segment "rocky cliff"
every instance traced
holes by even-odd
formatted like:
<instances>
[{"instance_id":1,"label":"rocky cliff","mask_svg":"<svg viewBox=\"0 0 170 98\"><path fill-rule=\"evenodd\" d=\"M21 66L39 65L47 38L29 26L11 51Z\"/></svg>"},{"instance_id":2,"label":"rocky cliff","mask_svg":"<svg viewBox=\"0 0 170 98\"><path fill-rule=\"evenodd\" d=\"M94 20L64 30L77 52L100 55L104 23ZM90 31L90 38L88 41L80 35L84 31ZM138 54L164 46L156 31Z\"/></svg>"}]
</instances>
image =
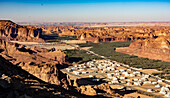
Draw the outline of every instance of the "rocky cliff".
<instances>
[{"instance_id":1,"label":"rocky cliff","mask_svg":"<svg viewBox=\"0 0 170 98\"><path fill-rule=\"evenodd\" d=\"M13 74L18 75L24 75L23 81L19 81L19 84L16 85L20 85L25 87L25 84L20 84L24 81L32 79L30 76L35 77L39 79L50 85L52 84L55 88L56 84L62 91L63 96L67 96L67 98L71 94L81 97L87 95L93 96L100 95L115 97L115 96L120 97L120 95L113 92L115 91L111 89L109 85L104 84L98 85L89 85L79 86L77 80L70 80L69 76L60 71L59 67L64 65L63 64L67 61L65 60L66 56L62 51L55 51L55 49L44 49L37 47L32 48L28 48L22 45L2 40L0 40L0 69L0 75L2 75L3 73L8 72L9 76L2 76L2 78L5 77L10 79ZM47 92L49 89L45 86L48 84L44 84L46 85L42 87L36 86L39 85L43 85L34 81L36 80L30 80L35 82L31 83L32 87L37 87L41 89L40 91L35 91L35 93L39 92L43 89L48 89ZM3 80L1 82L1 76L0 76L0 87L2 86L4 90L6 86L9 83L4 84L9 81ZM29 94L32 93L26 88L22 88L29 92L31 93L26 92ZM55 94L54 89L53 87L52 92L52 94ZM18 97L20 95L13 95L13 94L10 96L16 96ZM39 96L37 95L28 95L31 96ZM17 87L12 87L10 88L14 89ZM22 87L17 88L21 90ZM23 92L22 95L24 95L25 92ZM68 95L65 95L67 91ZM19 93L21 92L17 92L17 94ZM5 95L9 95L8 93ZM43 93L39 93L37 94L41 94ZM40 97L44 97L43 95ZM11 68L12 66L13 70ZM5 70L3 71L1 71L1 70ZM2 82L5 81L7 81L6 82ZM13 85L16 83L12 84ZM81 95L84 94L86 95ZM50 96L45 96L48 97Z\"/></svg>"},{"instance_id":2,"label":"rocky cliff","mask_svg":"<svg viewBox=\"0 0 170 98\"><path fill-rule=\"evenodd\" d=\"M54 66L50 68L54 70L48 70L50 66L48 68L48 65L40 66L35 66L31 65L27 66L29 64L25 64L24 67L23 67L20 63L20 66L16 66L9 62L0 55L0 98L42 98L46 98L51 97L49 98L68 97L73 97L77 96L81 97L85 96L80 94L75 94L75 92L69 92L74 89L70 87L68 82L69 80L69 78L67 78L66 74L64 74ZM50 80L50 81L46 81L45 77L46 78ZM50 83L54 84L56 85L51 85ZM35 76L39 78L37 78L33 77ZM55 81L53 82L49 82L51 81ZM25 66L26 67L28 68L24 68ZM26 72L25 70L23 69L26 69ZM27 69L31 69L29 70L27 70ZM39 70L42 69L42 71Z\"/></svg>"},{"instance_id":3,"label":"rocky cliff","mask_svg":"<svg viewBox=\"0 0 170 98\"><path fill-rule=\"evenodd\" d=\"M13 22L9 20L0 20L0 38L5 40L9 40L7 41L12 40L21 41L40 42L44 42L44 40L40 38L42 33L42 29L40 28L30 27L32 26L28 27L30 26L23 26L16 24Z\"/></svg>"},{"instance_id":4,"label":"rocky cliff","mask_svg":"<svg viewBox=\"0 0 170 98\"><path fill-rule=\"evenodd\" d=\"M137 26L113 27L95 27L77 26L40 26L46 34L55 34L53 33L60 35L77 36L78 39L88 41L101 42L105 42L122 41L129 41L141 39L154 38L155 38L158 36L169 36L170 28L169 26Z\"/></svg>"},{"instance_id":5,"label":"rocky cliff","mask_svg":"<svg viewBox=\"0 0 170 98\"><path fill-rule=\"evenodd\" d=\"M138 40L130 44L130 46L125 48L117 48L116 51L135 55L142 57L146 57L152 59L156 59L166 61L168 61L169 63L170 59L170 37L166 36L168 37L162 36L160 36L156 38L151 38L143 40Z\"/></svg>"},{"instance_id":6,"label":"rocky cliff","mask_svg":"<svg viewBox=\"0 0 170 98\"><path fill-rule=\"evenodd\" d=\"M16 43L8 42L4 40L1 40L0 38L0 46L1 52L0 54L5 58L14 64L16 64L22 62L29 63L27 62L32 62L36 64L42 64L40 63L49 64L53 64L53 65L57 64L61 64L65 63L66 55L64 52L59 51L55 51L55 49L51 48L53 49L43 49L38 47L30 48L24 46Z\"/></svg>"}]
</instances>

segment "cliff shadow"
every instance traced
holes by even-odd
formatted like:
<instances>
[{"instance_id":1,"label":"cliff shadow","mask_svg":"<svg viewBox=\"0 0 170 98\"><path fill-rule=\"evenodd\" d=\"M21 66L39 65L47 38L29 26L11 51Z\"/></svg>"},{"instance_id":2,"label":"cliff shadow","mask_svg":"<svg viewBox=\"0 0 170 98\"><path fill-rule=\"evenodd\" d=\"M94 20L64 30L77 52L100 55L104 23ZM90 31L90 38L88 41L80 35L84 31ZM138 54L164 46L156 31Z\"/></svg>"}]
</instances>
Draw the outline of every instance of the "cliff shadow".
<instances>
[{"instance_id":1,"label":"cliff shadow","mask_svg":"<svg viewBox=\"0 0 170 98\"><path fill-rule=\"evenodd\" d=\"M104 83L106 82L101 80L103 79L99 79L97 82L97 78L80 78L82 79L78 79L77 81L80 86L85 85L99 85L103 83Z\"/></svg>"},{"instance_id":2,"label":"cliff shadow","mask_svg":"<svg viewBox=\"0 0 170 98\"><path fill-rule=\"evenodd\" d=\"M123 96L127 94L133 93L138 91L136 90L131 90L119 89L112 89L116 92L114 93L117 93Z\"/></svg>"},{"instance_id":3,"label":"cliff shadow","mask_svg":"<svg viewBox=\"0 0 170 98\"><path fill-rule=\"evenodd\" d=\"M44 34L40 37L46 41L53 41L57 40L58 36L59 38L58 34L52 34L46 35Z\"/></svg>"},{"instance_id":4,"label":"cliff shadow","mask_svg":"<svg viewBox=\"0 0 170 98\"><path fill-rule=\"evenodd\" d=\"M3 49L0 49L0 53L4 51Z\"/></svg>"},{"instance_id":5,"label":"cliff shadow","mask_svg":"<svg viewBox=\"0 0 170 98\"><path fill-rule=\"evenodd\" d=\"M84 60L80 57L68 57L67 61L70 63L82 61L80 60Z\"/></svg>"}]
</instances>

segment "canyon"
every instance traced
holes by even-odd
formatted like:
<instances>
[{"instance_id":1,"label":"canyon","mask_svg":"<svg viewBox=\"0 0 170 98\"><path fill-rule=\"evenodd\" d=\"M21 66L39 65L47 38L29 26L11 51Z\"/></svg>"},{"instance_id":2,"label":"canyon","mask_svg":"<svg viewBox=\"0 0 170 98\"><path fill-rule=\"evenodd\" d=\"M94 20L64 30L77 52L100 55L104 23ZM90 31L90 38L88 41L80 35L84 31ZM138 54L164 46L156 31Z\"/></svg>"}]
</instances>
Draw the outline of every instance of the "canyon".
<instances>
[{"instance_id":1,"label":"canyon","mask_svg":"<svg viewBox=\"0 0 170 98\"><path fill-rule=\"evenodd\" d=\"M37 94L39 95L34 94L38 91L35 90L33 95L27 90L31 87L24 84L23 81L31 80L38 81L37 83L41 85L40 81L49 86L42 88L39 86L40 89L55 89L56 91L51 93L52 96L59 97L63 96L66 97L99 97L118 97L122 98L124 96L119 92L125 92L117 89L112 89L112 86L105 82L100 84L86 85L81 85L81 79L71 79L69 73L63 73L61 70L74 65L68 61L68 56L64 50L54 48L46 48L36 47L39 45L46 42L44 35L50 38L53 38L48 35L56 35L57 37L68 36L76 36L77 39L72 42L74 43L67 43L67 40L62 40L58 42L68 45L71 47L78 44L75 44L76 40L87 44L90 40L93 43L114 42L133 41L129 47L124 47L116 48L116 51L133 55L166 61L170 62L170 56L169 58L170 51L170 47L169 43L170 39L169 34L170 30L170 26L130 26L96 27L83 25L67 26L40 25L32 26L27 26L19 25L9 20L0 20L0 64L1 68L0 87L7 91L1 96L10 96L14 95L18 97L19 96L37 97L42 96L44 97L42 93ZM17 41L22 42L30 42L34 43L36 42L35 46L29 47L26 45L16 43ZM22 92L18 89L22 88L24 85L26 92ZM17 84L22 86L20 87L16 88L15 82L17 81L16 85ZM12 92L16 92L11 94L11 90L8 89L13 87ZM51 43L57 47L58 44ZM45 46L48 47L48 44L46 43ZM89 77L87 78L93 79L93 77ZM57 88L53 88L53 86L57 86ZM52 88L47 87L52 85ZM56 94L56 92L60 93L62 94ZM9 80L16 80L16 81L11 81ZM2 90L0 93L4 93ZM66 91L67 95L64 94ZM76 47L75 49L80 49ZM31 76L31 78L27 76ZM48 92L44 93L47 94Z\"/></svg>"},{"instance_id":2,"label":"canyon","mask_svg":"<svg viewBox=\"0 0 170 98\"><path fill-rule=\"evenodd\" d=\"M116 51L119 52L126 53L148 58L152 59L156 59L164 61L170 61L169 54L168 56L170 47L169 48L170 33L169 35L170 30L170 26L155 25L149 26L135 26L109 27L93 27L73 26L54 26L47 25L43 26L39 26L45 30L45 34L56 34L59 36L65 35L70 36L76 36L78 40L87 41L91 41L95 43L102 42L109 42L128 41L135 41L129 47L123 48L117 48Z\"/></svg>"}]
</instances>

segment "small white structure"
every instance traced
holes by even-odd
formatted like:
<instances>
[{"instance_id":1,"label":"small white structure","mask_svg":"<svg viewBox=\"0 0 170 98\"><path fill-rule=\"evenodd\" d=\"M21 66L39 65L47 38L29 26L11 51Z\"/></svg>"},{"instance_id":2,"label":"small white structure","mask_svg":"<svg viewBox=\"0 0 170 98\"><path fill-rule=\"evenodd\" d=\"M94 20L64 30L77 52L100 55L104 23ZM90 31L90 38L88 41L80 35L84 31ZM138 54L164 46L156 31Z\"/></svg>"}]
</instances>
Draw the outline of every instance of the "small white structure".
<instances>
[{"instance_id":1,"label":"small white structure","mask_svg":"<svg viewBox=\"0 0 170 98\"><path fill-rule=\"evenodd\" d=\"M71 72L72 70L73 69L67 68L66 67L67 72Z\"/></svg>"},{"instance_id":2,"label":"small white structure","mask_svg":"<svg viewBox=\"0 0 170 98\"><path fill-rule=\"evenodd\" d=\"M133 74L129 74L130 77L135 77L135 75Z\"/></svg>"},{"instance_id":3,"label":"small white structure","mask_svg":"<svg viewBox=\"0 0 170 98\"><path fill-rule=\"evenodd\" d=\"M169 92L164 96L169 97L170 97L170 92Z\"/></svg>"},{"instance_id":4,"label":"small white structure","mask_svg":"<svg viewBox=\"0 0 170 98\"><path fill-rule=\"evenodd\" d=\"M73 72L75 75L79 75L81 73L77 71L73 71Z\"/></svg>"},{"instance_id":5,"label":"small white structure","mask_svg":"<svg viewBox=\"0 0 170 98\"><path fill-rule=\"evenodd\" d=\"M133 80L133 81L137 81L140 80L136 78L134 79Z\"/></svg>"},{"instance_id":6,"label":"small white structure","mask_svg":"<svg viewBox=\"0 0 170 98\"><path fill-rule=\"evenodd\" d=\"M146 84L147 83L151 83L151 81L145 81L142 83Z\"/></svg>"},{"instance_id":7,"label":"small white structure","mask_svg":"<svg viewBox=\"0 0 170 98\"><path fill-rule=\"evenodd\" d=\"M82 74L86 74L88 72L83 71Z\"/></svg>"},{"instance_id":8,"label":"small white structure","mask_svg":"<svg viewBox=\"0 0 170 98\"><path fill-rule=\"evenodd\" d=\"M141 86L143 84L140 82L134 82L134 85Z\"/></svg>"},{"instance_id":9,"label":"small white structure","mask_svg":"<svg viewBox=\"0 0 170 98\"><path fill-rule=\"evenodd\" d=\"M162 87L158 84L156 85L154 86L158 88Z\"/></svg>"},{"instance_id":10,"label":"small white structure","mask_svg":"<svg viewBox=\"0 0 170 98\"><path fill-rule=\"evenodd\" d=\"M125 79L125 77L120 77L120 79Z\"/></svg>"},{"instance_id":11,"label":"small white structure","mask_svg":"<svg viewBox=\"0 0 170 98\"><path fill-rule=\"evenodd\" d=\"M162 80L158 80L158 82L162 82Z\"/></svg>"},{"instance_id":12,"label":"small white structure","mask_svg":"<svg viewBox=\"0 0 170 98\"><path fill-rule=\"evenodd\" d=\"M148 92L153 92L153 90L151 89L147 89Z\"/></svg>"},{"instance_id":13,"label":"small white structure","mask_svg":"<svg viewBox=\"0 0 170 98\"><path fill-rule=\"evenodd\" d=\"M89 75L89 78L93 78L94 76L93 75Z\"/></svg>"},{"instance_id":14,"label":"small white structure","mask_svg":"<svg viewBox=\"0 0 170 98\"><path fill-rule=\"evenodd\" d=\"M117 80L112 80L111 83L119 83L119 81Z\"/></svg>"},{"instance_id":15,"label":"small white structure","mask_svg":"<svg viewBox=\"0 0 170 98\"><path fill-rule=\"evenodd\" d=\"M166 94L166 88L163 86L161 89L160 93L162 94Z\"/></svg>"},{"instance_id":16,"label":"small white structure","mask_svg":"<svg viewBox=\"0 0 170 98\"><path fill-rule=\"evenodd\" d=\"M158 82L152 81L152 84L156 85L157 83Z\"/></svg>"}]
</instances>

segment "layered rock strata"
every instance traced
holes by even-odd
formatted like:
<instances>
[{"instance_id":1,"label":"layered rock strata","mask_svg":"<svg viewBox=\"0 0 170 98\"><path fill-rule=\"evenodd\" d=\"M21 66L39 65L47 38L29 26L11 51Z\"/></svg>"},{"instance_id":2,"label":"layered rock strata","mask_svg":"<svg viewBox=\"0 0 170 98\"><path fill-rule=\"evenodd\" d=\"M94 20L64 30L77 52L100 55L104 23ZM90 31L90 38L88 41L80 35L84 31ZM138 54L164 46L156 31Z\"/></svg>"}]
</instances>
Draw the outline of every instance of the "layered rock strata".
<instances>
[{"instance_id":1,"label":"layered rock strata","mask_svg":"<svg viewBox=\"0 0 170 98\"><path fill-rule=\"evenodd\" d=\"M37 28L29 26L23 26L16 24L13 22L9 20L0 20L0 38L8 41L10 40L21 41L37 42L44 42L44 40L40 38L42 35L42 30L41 28Z\"/></svg>"},{"instance_id":2,"label":"layered rock strata","mask_svg":"<svg viewBox=\"0 0 170 98\"><path fill-rule=\"evenodd\" d=\"M169 44L170 38L168 37L163 37L159 36L161 37L147 39L143 40L138 40L132 43L131 43L129 47L121 48L117 48L116 51L125 53L130 54L136 55L142 57L146 57L152 59L156 59L164 61L168 61L169 63L170 59L170 42Z\"/></svg>"}]
</instances>

